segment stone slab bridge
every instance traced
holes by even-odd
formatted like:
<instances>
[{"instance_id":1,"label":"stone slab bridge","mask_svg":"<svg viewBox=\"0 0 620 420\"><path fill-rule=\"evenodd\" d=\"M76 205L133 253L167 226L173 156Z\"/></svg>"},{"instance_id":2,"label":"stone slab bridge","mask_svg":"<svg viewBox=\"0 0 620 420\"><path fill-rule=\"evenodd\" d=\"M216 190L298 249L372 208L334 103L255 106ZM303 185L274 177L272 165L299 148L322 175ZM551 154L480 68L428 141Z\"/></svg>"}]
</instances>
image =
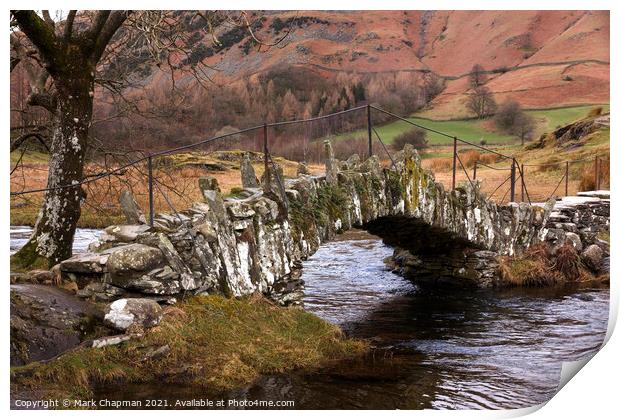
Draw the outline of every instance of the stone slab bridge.
<instances>
[{"instance_id":1,"label":"stone slab bridge","mask_svg":"<svg viewBox=\"0 0 620 420\"><path fill-rule=\"evenodd\" d=\"M59 264L62 276L78 283L79 295L105 301L133 295L148 295L160 300L166 300L181 294L220 293L231 296L240 296L258 292L269 295L285 304L298 298L302 262L336 234L354 227L364 229L381 237L387 244L407 249L421 259L419 281L439 282L467 286L487 287L495 285L496 278L492 263L497 255L517 254L538 241L553 207L553 202L540 206L517 203L498 205L481 194L478 185L465 184L449 192L422 165L414 148L407 147L395 156L393 168L383 168L374 156L363 162L355 155L345 162L333 159L330 143L326 142L326 175L310 176L301 164L297 178L284 180L277 166L259 187L247 153L242 164L243 192L235 198L223 198L214 178L201 178L200 185L204 200L177 214L158 214L153 225L137 224L109 226L98 244L92 244L89 253L78 255ZM145 220L133 214L127 214L129 220Z\"/></svg>"}]
</instances>

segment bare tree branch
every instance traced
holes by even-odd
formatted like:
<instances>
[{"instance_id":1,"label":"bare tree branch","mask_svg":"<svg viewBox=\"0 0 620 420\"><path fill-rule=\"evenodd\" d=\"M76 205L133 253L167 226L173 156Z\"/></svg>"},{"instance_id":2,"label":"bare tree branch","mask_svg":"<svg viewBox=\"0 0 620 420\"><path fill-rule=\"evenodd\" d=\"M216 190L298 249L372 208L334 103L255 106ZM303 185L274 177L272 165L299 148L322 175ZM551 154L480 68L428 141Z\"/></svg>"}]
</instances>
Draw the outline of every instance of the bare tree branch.
<instances>
[{"instance_id":1,"label":"bare tree branch","mask_svg":"<svg viewBox=\"0 0 620 420\"><path fill-rule=\"evenodd\" d=\"M111 39L127 18L133 11L115 11L111 13L97 37L95 43L91 57L94 62L98 62Z\"/></svg>"},{"instance_id":2,"label":"bare tree branch","mask_svg":"<svg viewBox=\"0 0 620 420\"><path fill-rule=\"evenodd\" d=\"M63 37L63 50L67 51L66 50L67 45L72 33L74 20L77 12L76 10L70 10L67 16L65 23Z\"/></svg>"},{"instance_id":3,"label":"bare tree branch","mask_svg":"<svg viewBox=\"0 0 620 420\"><path fill-rule=\"evenodd\" d=\"M55 23L54 21L51 17L49 11L50 10L43 10L42 13L44 20L51 28L53 31L55 27Z\"/></svg>"},{"instance_id":4,"label":"bare tree branch","mask_svg":"<svg viewBox=\"0 0 620 420\"><path fill-rule=\"evenodd\" d=\"M59 51L57 43L57 38L52 28L33 11L17 10L19 11L12 11L12 15L17 22L20 28L39 51L46 67L51 74L57 74L62 66L62 56Z\"/></svg>"}]
</instances>

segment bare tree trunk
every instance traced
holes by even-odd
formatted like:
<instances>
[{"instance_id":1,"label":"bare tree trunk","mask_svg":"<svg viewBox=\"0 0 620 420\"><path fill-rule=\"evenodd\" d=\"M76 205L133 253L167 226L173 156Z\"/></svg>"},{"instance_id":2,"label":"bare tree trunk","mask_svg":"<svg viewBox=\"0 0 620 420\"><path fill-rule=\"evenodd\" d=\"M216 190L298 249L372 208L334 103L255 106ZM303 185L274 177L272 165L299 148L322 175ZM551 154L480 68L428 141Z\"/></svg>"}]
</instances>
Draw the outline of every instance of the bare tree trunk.
<instances>
[{"instance_id":1,"label":"bare tree trunk","mask_svg":"<svg viewBox=\"0 0 620 420\"><path fill-rule=\"evenodd\" d=\"M49 172L47 186L48 190L45 194L43 203L31 237L28 243L13 256L11 263L18 268L40 267L46 265L50 267L71 256L73 239L81 210L81 204L85 198L85 192L79 184L82 180L88 133L91 124L93 104L92 96L93 88L93 76L86 65L80 73L67 75L61 79L66 83L57 83L57 103L54 119L53 135L50 151ZM75 187L63 188L57 187L76 185Z\"/></svg>"}]
</instances>

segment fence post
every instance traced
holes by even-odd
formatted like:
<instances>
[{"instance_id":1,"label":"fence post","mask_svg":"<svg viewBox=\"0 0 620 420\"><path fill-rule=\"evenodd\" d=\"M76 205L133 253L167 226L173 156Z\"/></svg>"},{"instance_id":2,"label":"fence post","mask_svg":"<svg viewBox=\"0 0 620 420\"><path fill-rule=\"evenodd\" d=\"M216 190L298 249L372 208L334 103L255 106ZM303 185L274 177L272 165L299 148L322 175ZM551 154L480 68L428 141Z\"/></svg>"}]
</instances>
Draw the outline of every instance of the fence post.
<instances>
[{"instance_id":1,"label":"fence post","mask_svg":"<svg viewBox=\"0 0 620 420\"><path fill-rule=\"evenodd\" d=\"M521 184L521 201L524 202L525 202L524 187L525 187L524 174L524 166L523 162L520 166Z\"/></svg>"},{"instance_id":2,"label":"fence post","mask_svg":"<svg viewBox=\"0 0 620 420\"><path fill-rule=\"evenodd\" d=\"M372 147L372 127L371 112L371 108L369 103L367 106L367 121L368 139L368 143L369 156L370 158L373 154Z\"/></svg>"},{"instance_id":3,"label":"fence post","mask_svg":"<svg viewBox=\"0 0 620 420\"><path fill-rule=\"evenodd\" d=\"M453 139L453 152L452 173L452 190L455 190L456 180L456 170L457 150L457 139L455 136Z\"/></svg>"},{"instance_id":4,"label":"fence post","mask_svg":"<svg viewBox=\"0 0 620 420\"><path fill-rule=\"evenodd\" d=\"M149 205L149 225L152 227L154 224L154 204L153 185L152 162L152 158L150 154L147 161L148 165L148 183Z\"/></svg>"},{"instance_id":5,"label":"fence post","mask_svg":"<svg viewBox=\"0 0 620 420\"><path fill-rule=\"evenodd\" d=\"M596 190L599 190L600 188L600 181L599 183L600 177L600 170L599 159L598 155L596 155L595 160L595 186Z\"/></svg>"},{"instance_id":6,"label":"fence post","mask_svg":"<svg viewBox=\"0 0 620 420\"><path fill-rule=\"evenodd\" d=\"M474 162L473 175L473 179L475 182L477 175L477 161Z\"/></svg>"},{"instance_id":7,"label":"fence post","mask_svg":"<svg viewBox=\"0 0 620 420\"><path fill-rule=\"evenodd\" d=\"M515 178L516 171L515 173L516 167L515 158L512 159L511 169L511 173L510 177L511 177L510 201L513 202L515 201Z\"/></svg>"},{"instance_id":8,"label":"fence post","mask_svg":"<svg viewBox=\"0 0 620 420\"><path fill-rule=\"evenodd\" d=\"M263 123L263 143L264 165L264 174L265 186L267 187L267 191L271 189L270 180L271 182L268 158L269 149L268 148L268 133L267 135L268 128L267 123Z\"/></svg>"},{"instance_id":9,"label":"fence post","mask_svg":"<svg viewBox=\"0 0 620 420\"><path fill-rule=\"evenodd\" d=\"M565 197L568 196L568 192L569 174L569 161L566 161L565 170Z\"/></svg>"}]
</instances>

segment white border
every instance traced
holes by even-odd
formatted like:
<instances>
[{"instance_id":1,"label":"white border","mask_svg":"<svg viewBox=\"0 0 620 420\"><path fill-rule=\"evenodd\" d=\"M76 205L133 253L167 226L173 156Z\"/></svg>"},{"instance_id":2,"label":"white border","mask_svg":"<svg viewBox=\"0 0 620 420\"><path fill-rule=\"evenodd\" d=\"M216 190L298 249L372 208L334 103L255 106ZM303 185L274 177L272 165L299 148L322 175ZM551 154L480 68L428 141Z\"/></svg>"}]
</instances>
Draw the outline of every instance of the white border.
<instances>
[{"instance_id":1,"label":"white border","mask_svg":"<svg viewBox=\"0 0 620 420\"><path fill-rule=\"evenodd\" d=\"M8 7L27 9L68 9L77 7L95 9L165 9L170 8L181 9L218 8L222 9L331 10L363 9L372 10L405 10L409 9L442 10L611 10L611 69L618 69L617 41L620 37L618 14L620 9L619 2L605 1L551 1L547 0L495 1L470 0L466 1L442 0L430 2L395 0L384 0L380 2L352 1L299 0L294 2L281 0L253 1L230 0L223 3L200 2L184 0L168 1L70 1L24 1L11 1ZM426 418L503 418L519 416L534 411L530 418L541 419L555 417L581 420L585 417L610 418L618 413L617 390L619 367L618 358L620 343L618 338L611 336L617 317L618 308L617 275L618 247L612 248L610 321L606 345L579 373L576 379L572 380L551 400L540 410L530 409L506 411L390 411L388 415L401 418L421 417ZM3 339L0 349L6 362L3 375L3 408L8 411L9 391L9 340L8 269L9 242L5 239L0 245L0 253L5 269L5 286L1 291L6 304L2 305ZM200 412L178 411L173 413L163 412L153 412L146 414L154 418L183 417L213 417L230 418L238 416L240 412ZM5 176L0 181L1 195L5 198L2 209L5 231L4 239L9 237L9 177ZM5 63L1 70L4 74L3 95L5 107L2 117L4 134L8 133L9 123L8 101L9 95L9 66ZM16 418L29 418L41 415L52 417L82 418L84 412L13 412L9 413ZM283 418L292 416L291 412L266 411L254 412L244 414L253 418ZM618 110L618 93L617 74L611 72L611 110ZM611 155L612 179L619 166L618 145L612 135ZM370 411L338 412L338 416L375 419L378 413ZM612 237L619 238L618 226L619 207L612 202ZM88 412L88 416L98 417L121 416L121 412ZM301 411L293 415L303 418L314 418L324 412ZM0 173L9 174L8 153L0 162ZM9 41L7 36L2 42L3 56L9 57ZM612 196L617 197L618 187L614 180L612 184ZM6 8L3 22L8 23L9 17ZM612 134L617 132L612 127Z\"/></svg>"}]
</instances>

